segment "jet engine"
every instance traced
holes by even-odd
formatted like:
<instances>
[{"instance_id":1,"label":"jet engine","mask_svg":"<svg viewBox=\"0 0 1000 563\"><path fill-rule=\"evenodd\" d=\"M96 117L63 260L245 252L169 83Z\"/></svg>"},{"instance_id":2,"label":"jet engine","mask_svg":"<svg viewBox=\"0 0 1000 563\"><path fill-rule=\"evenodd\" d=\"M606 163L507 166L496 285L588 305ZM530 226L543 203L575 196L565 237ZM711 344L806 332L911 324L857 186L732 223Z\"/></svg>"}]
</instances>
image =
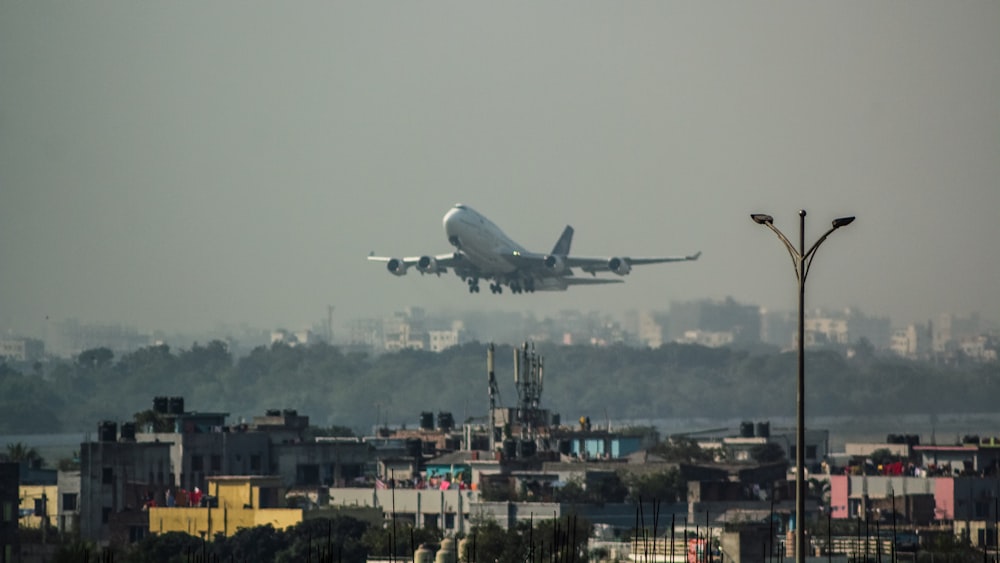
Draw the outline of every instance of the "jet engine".
<instances>
[{"instance_id":1,"label":"jet engine","mask_svg":"<svg viewBox=\"0 0 1000 563\"><path fill-rule=\"evenodd\" d=\"M544 265L549 269L557 273L563 272L565 269L565 263L562 257L555 255L549 255L544 258Z\"/></svg>"},{"instance_id":2,"label":"jet engine","mask_svg":"<svg viewBox=\"0 0 1000 563\"><path fill-rule=\"evenodd\" d=\"M439 273L439 267L435 258L430 256L421 256L417 263L417 269L422 273Z\"/></svg>"},{"instance_id":3,"label":"jet engine","mask_svg":"<svg viewBox=\"0 0 1000 563\"><path fill-rule=\"evenodd\" d=\"M408 267L406 263L401 259L396 258L392 258L387 261L387 270L391 273L397 276L401 276L405 275Z\"/></svg>"},{"instance_id":4,"label":"jet engine","mask_svg":"<svg viewBox=\"0 0 1000 563\"><path fill-rule=\"evenodd\" d=\"M632 269L630 264L626 259L618 257L613 257L608 260L608 266L609 270L621 276L628 275Z\"/></svg>"}]
</instances>

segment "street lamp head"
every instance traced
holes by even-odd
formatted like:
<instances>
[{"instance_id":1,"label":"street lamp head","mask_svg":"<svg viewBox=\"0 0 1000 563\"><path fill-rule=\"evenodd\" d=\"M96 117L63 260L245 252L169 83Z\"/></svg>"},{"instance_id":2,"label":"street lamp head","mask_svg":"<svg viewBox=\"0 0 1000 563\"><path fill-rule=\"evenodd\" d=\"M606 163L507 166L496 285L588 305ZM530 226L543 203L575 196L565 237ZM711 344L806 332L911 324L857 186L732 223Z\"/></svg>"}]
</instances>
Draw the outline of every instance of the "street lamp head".
<instances>
[{"instance_id":1,"label":"street lamp head","mask_svg":"<svg viewBox=\"0 0 1000 563\"><path fill-rule=\"evenodd\" d=\"M853 215L848 217L843 217L833 220L832 225L834 229L846 226L850 224L856 219Z\"/></svg>"},{"instance_id":2,"label":"street lamp head","mask_svg":"<svg viewBox=\"0 0 1000 563\"><path fill-rule=\"evenodd\" d=\"M751 218L755 223L764 225L769 224L773 224L773 217L769 215L765 214L751 214Z\"/></svg>"}]
</instances>

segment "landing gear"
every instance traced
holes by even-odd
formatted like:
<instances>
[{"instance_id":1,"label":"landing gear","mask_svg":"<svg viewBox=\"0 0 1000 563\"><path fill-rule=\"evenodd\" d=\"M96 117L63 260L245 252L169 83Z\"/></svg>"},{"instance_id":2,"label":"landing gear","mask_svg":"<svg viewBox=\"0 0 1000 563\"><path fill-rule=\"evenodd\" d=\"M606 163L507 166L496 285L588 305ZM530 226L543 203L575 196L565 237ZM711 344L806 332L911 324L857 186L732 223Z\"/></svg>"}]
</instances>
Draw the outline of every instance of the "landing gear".
<instances>
[{"instance_id":1,"label":"landing gear","mask_svg":"<svg viewBox=\"0 0 1000 563\"><path fill-rule=\"evenodd\" d=\"M478 278L470 278L467 280L469 288L468 288L470 293L479 293L480 289L478 283Z\"/></svg>"},{"instance_id":2,"label":"landing gear","mask_svg":"<svg viewBox=\"0 0 1000 563\"><path fill-rule=\"evenodd\" d=\"M501 284L499 283L491 283L490 285L490 289L492 293L496 294L500 294L503 292L503 288Z\"/></svg>"}]
</instances>

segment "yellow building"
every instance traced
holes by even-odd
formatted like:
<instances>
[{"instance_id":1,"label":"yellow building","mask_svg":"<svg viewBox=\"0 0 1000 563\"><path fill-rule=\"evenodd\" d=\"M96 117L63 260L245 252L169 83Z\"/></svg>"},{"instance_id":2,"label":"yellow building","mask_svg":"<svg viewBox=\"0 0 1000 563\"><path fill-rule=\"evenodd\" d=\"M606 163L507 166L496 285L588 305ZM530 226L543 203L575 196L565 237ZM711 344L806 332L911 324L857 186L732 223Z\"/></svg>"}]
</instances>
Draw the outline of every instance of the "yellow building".
<instances>
[{"instance_id":1,"label":"yellow building","mask_svg":"<svg viewBox=\"0 0 1000 563\"><path fill-rule=\"evenodd\" d=\"M189 506L153 507L149 509L149 531L156 534L180 531L195 536L210 538L219 533L229 537L240 529L262 526L269 524L277 529L284 529L301 522L303 517L302 509L277 508L282 500L280 477L242 476L208 477L208 495L213 498L212 506L200 507Z\"/></svg>"},{"instance_id":2,"label":"yellow building","mask_svg":"<svg viewBox=\"0 0 1000 563\"><path fill-rule=\"evenodd\" d=\"M19 523L20 527L33 528L40 528L44 517L47 517L50 525L54 525L57 521L58 509L58 485L19 485L19 507L23 514L30 510L35 512L31 515L20 517ZM45 515L37 515L39 510Z\"/></svg>"}]
</instances>

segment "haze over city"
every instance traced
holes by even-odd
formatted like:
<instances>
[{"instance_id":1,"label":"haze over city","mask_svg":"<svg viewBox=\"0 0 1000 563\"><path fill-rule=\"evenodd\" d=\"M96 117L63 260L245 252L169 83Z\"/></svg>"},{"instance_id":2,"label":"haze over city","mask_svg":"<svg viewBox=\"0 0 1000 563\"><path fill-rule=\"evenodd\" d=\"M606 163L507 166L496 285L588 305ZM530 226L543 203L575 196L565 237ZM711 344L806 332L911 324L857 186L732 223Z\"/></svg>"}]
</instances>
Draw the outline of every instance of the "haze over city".
<instances>
[{"instance_id":1,"label":"haze over city","mask_svg":"<svg viewBox=\"0 0 1000 563\"><path fill-rule=\"evenodd\" d=\"M94 4L0 2L0 331L42 332L46 323L70 318L151 328L196 329L243 321L259 326L307 327L336 305L336 323L406 307L517 311L665 309L671 301L726 297L775 309L795 308L795 281L786 251L770 232L750 221L750 212L769 212L788 237L798 240L797 210L806 208L808 245L839 215L859 217L824 243L808 279L807 306L858 307L870 314L891 316L895 325L925 321L944 311L998 320L1000 193L1000 3L888 2L873 3L502 3L350 3L281 5L262 2ZM703 254L698 262L639 267L620 285L521 295L470 294L454 275L394 277L364 258L371 251L398 257L449 252L440 218L457 201L476 207L527 248L545 253L567 223L576 227L573 251L584 256Z\"/></svg>"}]
</instances>

